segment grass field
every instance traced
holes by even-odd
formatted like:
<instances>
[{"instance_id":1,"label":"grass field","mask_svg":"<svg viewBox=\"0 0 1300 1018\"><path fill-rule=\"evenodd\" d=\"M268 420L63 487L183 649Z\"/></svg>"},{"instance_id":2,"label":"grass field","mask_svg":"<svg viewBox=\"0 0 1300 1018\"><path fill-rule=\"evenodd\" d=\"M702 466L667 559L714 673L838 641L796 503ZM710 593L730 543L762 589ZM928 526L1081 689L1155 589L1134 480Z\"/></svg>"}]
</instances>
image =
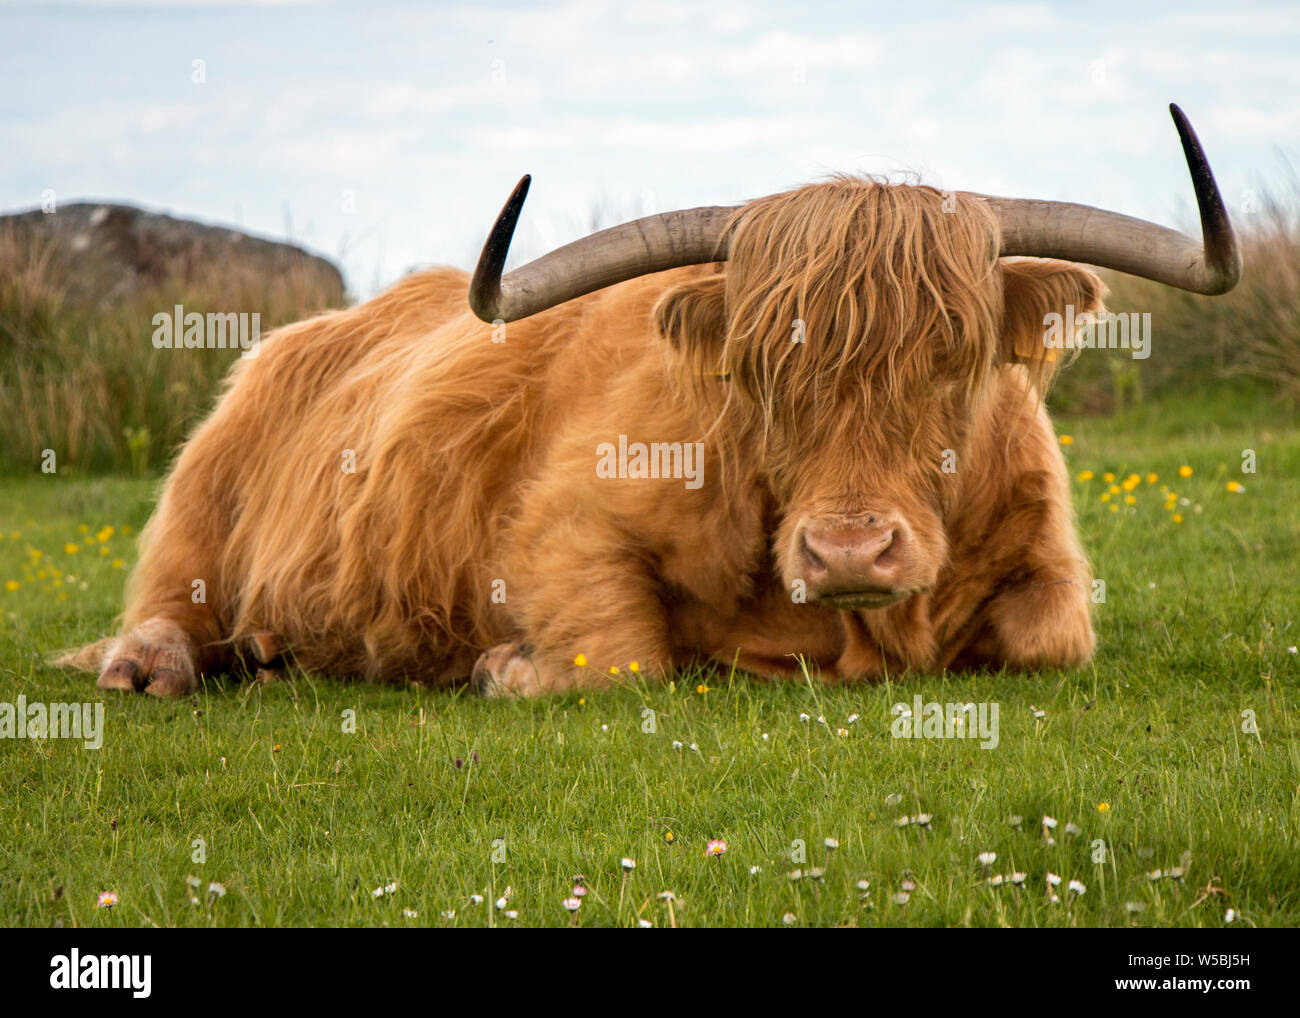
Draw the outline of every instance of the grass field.
<instances>
[{"instance_id":1,"label":"grass field","mask_svg":"<svg viewBox=\"0 0 1300 1018\"><path fill-rule=\"evenodd\" d=\"M637 925L810 925L1223 926L1299 926L1300 703L1300 428L1293 416L1252 390L1164 401L1115 418L1059 422L1075 481L1081 531L1106 595L1095 611L1100 646L1094 664L1081 672L924 677L859 688L764 684L724 672L541 702L483 702L463 692L371 687L302 674L267 688L225 679L185 703L108 696L102 749L64 740L0 740L0 923L7 925ZM36 477L4 480L0 503L0 701L98 700L92 680L44 665L50 652L109 632L154 481ZM891 737L892 704L924 700L999 704L1000 744L985 751L973 740L904 740ZM579 873L589 890L575 916L564 907ZM985 875L1025 874L1023 885L991 886ZM1244 449L1255 450L1257 473L1241 473ZM925 813L930 824L899 827L897 818ZM116 908L95 908L102 891L117 892ZM727 842L722 855L706 856L711 839ZM1051 903L1047 873L1063 878ZM1041 820L1057 819L1049 844ZM978 855L997 853L986 874Z\"/></svg>"}]
</instances>

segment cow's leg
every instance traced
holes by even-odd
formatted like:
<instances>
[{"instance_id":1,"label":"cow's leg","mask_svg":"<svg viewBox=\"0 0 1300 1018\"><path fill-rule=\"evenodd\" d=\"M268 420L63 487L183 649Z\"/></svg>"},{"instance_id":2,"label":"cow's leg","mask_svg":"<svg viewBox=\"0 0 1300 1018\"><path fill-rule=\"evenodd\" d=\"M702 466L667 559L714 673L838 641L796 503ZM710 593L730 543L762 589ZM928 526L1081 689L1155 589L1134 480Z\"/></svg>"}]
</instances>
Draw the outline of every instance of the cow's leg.
<instances>
[{"instance_id":1,"label":"cow's leg","mask_svg":"<svg viewBox=\"0 0 1300 1018\"><path fill-rule=\"evenodd\" d=\"M1034 577L995 597L988 606L989 625L997 640L999 662L1010 667L1027 669L1080 667L1091 658L1095 641L1090 614L1087 579L1080 576L1054 576L1050 573L1039 573Z\"/></svg>"},{"instance_id":2,"label":"cow's leg","mask_svg":"<svg viewBox=\"0 0 1300 1018\"><path fill-rule=\"evenodd\" d=\"M522 639L490 648L476 663L471 684L483 695L528 697L607 687L634 675L662 675L672 668L666 613L649 577L627 567L632 555L620 553L598 561L574 553L571 547L557 547L549 552L539 547L531 554L526 575L511 585L521 606L517 617ZM598 541L594 532L587 539L588 553Z\"/></svg>"},{"instance_id":3,"label":"cow's leg","mask_svg":"<svg viewBox=\"0 0 1300 1018\"><path fill-rule=\"evenodd\" d=\"M98 688L147 693L159 697L180 697L197 690L200 674L219 670L229 663L229 649L221 640L222 635L215 608L221 587L216 558L221 541L211 531L214 525L202 502L172 497L178 480L174 478L142 538L142 554L130 581L122 634L104 646Z\"/></svg>"}]
</instances>

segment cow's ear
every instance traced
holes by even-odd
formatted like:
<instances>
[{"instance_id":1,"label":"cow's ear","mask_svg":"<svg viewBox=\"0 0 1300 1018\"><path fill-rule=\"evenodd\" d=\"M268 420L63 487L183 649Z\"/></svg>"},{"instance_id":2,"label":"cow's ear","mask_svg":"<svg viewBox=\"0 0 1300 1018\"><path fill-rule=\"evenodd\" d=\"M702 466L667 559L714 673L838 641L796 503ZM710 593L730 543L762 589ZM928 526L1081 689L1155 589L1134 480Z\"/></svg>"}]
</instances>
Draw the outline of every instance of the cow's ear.
<instances>
[{"instance_id":1,"label":"cow's ear","mask_svg":"<svg viewBox=\"0 0 1300 1018\"><path fill-rule=\"evenodd\" d=\"M1026 364L1034 375L1041 378L1050 377L1058 366L1064 349L1059 341L1068 322L1079 322L1081 316L1104 310L1105 285L1095 273L1076 264L1052 259L1003 259L1000 264L1003 278L1004 298L1001 344L1002 359L1007 362Z\"/></svg>"},{"instance_id":2,"label":"cow's ear","mask_svg":"<svg viewBox=\"0 0 1300 1018\"><path fill-rule=\"evenodd\" d=\"M722 349L726 332L725 273L720 273L684 282L673 287L663 294L654 308L654 319L657 332L683 353L706 365L716 360Z\"/></svg>"}]
</instances>

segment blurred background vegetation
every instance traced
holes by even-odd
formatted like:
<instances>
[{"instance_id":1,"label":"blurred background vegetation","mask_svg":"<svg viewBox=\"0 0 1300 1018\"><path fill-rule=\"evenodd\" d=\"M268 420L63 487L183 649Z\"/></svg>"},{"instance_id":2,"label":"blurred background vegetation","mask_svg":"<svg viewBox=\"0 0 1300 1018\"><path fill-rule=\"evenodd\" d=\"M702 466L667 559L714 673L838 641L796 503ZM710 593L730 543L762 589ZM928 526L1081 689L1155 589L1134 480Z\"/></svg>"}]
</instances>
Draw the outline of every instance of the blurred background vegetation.
<instances>
[{"instance_id":1,"label":"blurred background vegetation","mask_svg":"<svg viewBox=\"0 0 1300 1018\"><path fill-rule=\"evenodd\" d=\"M159 352L151 343L153 315L178 303L188 311L260 310L263 332L340 304L344 295L309 272L266 273L237 262L223 262L183 278L167 278L107 302L67 298L75 258L10 230L0 230L0 472L14 474L39 469L43 449L56 450L59 474L113 473L148 474L161 471L195 423L210 410L237 350ZM1181 393L1194 394L1236 380L1275 404L1278 414L1294 416L1300 394L1300 187L1293 182L1283 193L1264 194L1250 214L1237 216L1246 269L1242 282L1226 297L1202 297L1108 272L1108 306L1115 312L1151 312L1153 356L1136 361L1125 351L1085 352L1064 370L1051 395L1052 409L1069 414L1113 414Z\"/></svg>"}]
</instances>

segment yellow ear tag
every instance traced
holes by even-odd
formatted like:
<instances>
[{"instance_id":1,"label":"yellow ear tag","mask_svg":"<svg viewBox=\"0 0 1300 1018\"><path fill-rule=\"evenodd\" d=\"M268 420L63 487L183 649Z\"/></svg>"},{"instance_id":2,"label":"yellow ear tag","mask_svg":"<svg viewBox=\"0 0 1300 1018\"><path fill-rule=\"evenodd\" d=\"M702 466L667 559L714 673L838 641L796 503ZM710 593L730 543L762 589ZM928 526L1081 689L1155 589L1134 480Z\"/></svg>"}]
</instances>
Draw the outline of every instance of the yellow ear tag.
<instances>
[{"instance_id":1,"label":"yellow ear tag","mask_svg":"<svg viewBox=\"0 0 1300 1018\"><path fill-rule=\"evenodd\" d=\"M1022 336L1017 338L1014 347L1014 358L1019 364L1034 361L1035 347L1035 339ZM1044 359L1052 364L1059 359L1059 348L1052 346L1045 346Z\"/></svg>"}]
</instances>

